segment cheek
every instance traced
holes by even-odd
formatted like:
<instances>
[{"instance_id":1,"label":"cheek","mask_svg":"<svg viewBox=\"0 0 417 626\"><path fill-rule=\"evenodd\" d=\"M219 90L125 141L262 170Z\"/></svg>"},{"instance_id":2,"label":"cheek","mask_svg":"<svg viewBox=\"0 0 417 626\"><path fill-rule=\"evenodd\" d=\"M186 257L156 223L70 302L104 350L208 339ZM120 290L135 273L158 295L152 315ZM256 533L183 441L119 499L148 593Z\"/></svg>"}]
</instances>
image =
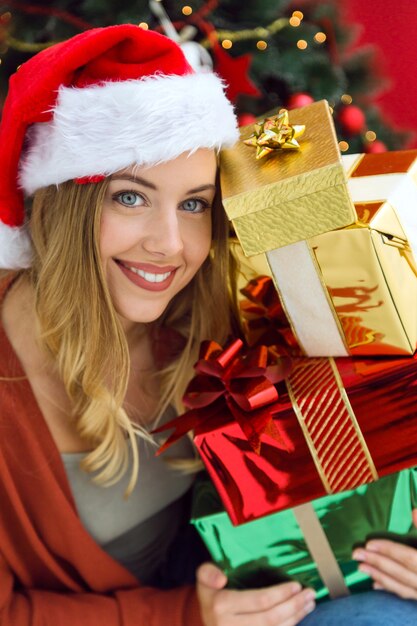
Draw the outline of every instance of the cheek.
<instances>
[{"instance_id":1,"label":"cheek","mask_svg":"<svg viewBox=\"0 0 417 626\"><path fill-rule=\"evenodd\" d=\"M204 262L210 251L212 240L212 231L211 220L207 219L199 228L192 229L192 231L188 234L185 248L188 261L194 265L200 267Z\"/></svg>"},{"instance_id":2,"label":"cheek","mask_svg":"<svg viewBox=\"0 0 417 626\"><path fill-rule=\"evenodd\" d=\"M101 257L103 261L113 256L117 255L117 253L130 248L130 246L134 244L135 238L135 231L128 222L129 221L120 220L120 217L103 211L100 227L100 249Z\"/></svg>"}]
</instances>

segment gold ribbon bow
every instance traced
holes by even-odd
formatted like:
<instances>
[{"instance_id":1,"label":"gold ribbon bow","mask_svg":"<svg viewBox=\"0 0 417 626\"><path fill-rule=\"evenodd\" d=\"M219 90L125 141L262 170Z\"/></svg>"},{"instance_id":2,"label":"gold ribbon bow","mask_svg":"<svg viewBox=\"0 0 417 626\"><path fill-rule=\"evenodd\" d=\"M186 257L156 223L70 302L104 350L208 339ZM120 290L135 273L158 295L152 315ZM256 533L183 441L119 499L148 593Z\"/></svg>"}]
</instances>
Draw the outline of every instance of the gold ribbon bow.
<instances>
[{"instance_id":1,"label":"gold ribbon bow","mask_svg":"<svg viewBox=\"0 0 417 626\"><path fill-rule=\"evenodd\" d=\"M249 146L257 147L256 159L261 159L273 151L282 150L296 150L301 148L297 140L305 132L305 125L293 125L289 124L289 115L287 109L281 109L276 116L269 117L261 122L254 125L254 132L244 143Z\"/></svg>"}]
</instances>

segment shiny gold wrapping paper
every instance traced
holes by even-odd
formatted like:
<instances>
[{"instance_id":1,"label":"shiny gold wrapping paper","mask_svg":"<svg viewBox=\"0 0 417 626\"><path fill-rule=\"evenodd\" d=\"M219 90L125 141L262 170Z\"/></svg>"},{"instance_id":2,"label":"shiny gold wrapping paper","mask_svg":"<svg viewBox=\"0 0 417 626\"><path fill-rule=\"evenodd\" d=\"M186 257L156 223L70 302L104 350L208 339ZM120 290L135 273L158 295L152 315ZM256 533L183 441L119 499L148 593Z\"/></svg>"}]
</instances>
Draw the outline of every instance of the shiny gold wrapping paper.
<instances>
[{"instance_id":1,"label":"shiny gold wrapping paper","mask_svg":"<svg viewBox=\"0 0 417 626\"><path fill-rule=\"evenodd\" d=\"M319 101L307 107L290 111L290 124L306 124L305 133L299 141L301 149L296 151L277 152L257 161L254 150L242 143L252 134L253 126L244 127L241 132L241 140L234 149L224 150L221 155L221 163L223 203L246 255L251 256L354 223L356 216L355 209L346 187L347 176L343 167L329 107L326 101Z\"/></svg>"},{"instance_id":2,"label":"shiny gold wrapping paper","mask_svg":"<svg viewBox=\"0 0 417 626\"><path fill-rule=\"evenodd\" d=\"M316 261L320 278L328 294L335 320L349 355L411 354L415 351L417 343L417 281L416 270L407 242L379 232L364 221L345 229L330 232L310 239L309 246ZM237 284L239 302L246 299L240 292L250 280L262 275L272 276L265 254L246 258L237 240L233 239L230 244L233 255L237 261L239 272ZM287 326L297 339L297 333L287 312ZM299 342L302 354L306 353ZM281 296L278 285L277 294Z\"/></svg>"},{"instance_id":3,"label":"shiny gold wrapping paper","mask_svg":"<svg viewBox=\"0 0 417 626\"><path fill-rule=\"evenodd\" d=\"M317 260L324 283L331 298L334 309L344 332L345 342L351 355L382 354L411 354L415 351L417 343L417 278L413 264L413 260L406 242L393 239L374 229L359 226L329 233L310 239L309 244Z\"/></svg>"}]
</instances>

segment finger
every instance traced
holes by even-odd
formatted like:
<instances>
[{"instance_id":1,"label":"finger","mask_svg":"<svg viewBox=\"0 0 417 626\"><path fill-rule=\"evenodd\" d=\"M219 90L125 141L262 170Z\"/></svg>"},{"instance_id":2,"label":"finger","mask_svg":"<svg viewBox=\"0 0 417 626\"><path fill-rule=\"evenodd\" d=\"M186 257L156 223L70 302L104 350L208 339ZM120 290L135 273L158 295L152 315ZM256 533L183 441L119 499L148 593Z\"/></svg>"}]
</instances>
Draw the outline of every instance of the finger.
<instances>
[{"instance_id":1,"label":"finger","mask_svg":"<svg viewBox=\"0 0 417 626\"><path fill-rule=\"evenodd\" d=\"M374 581L374 589L384 590L395 594L404 599L417 599L417 591L415 588L402 583L385 572L383 572L367 564L360 564L359 570L363 571L371 576Z\"/></svg>"},{"instance_id":2,"label":"finger","mask_svg":"<svg viewBox=\"0 0 417 626\"><path fill-rule=\"evenodd\" d=\"M365 548L371 552L382 553L394 560L400 563L406 563L408 567L411 567L417 571L417 550L409 545L395 541L384 539L374 539L367 542ZM417 516L417 509L416 511L416 518Z\"/></svg>"},{"instance_id":3,"label":"finger","mask_svg":"<svg viewBox=\"0 0 417 626\"><path fill-rule=\"evenodd\" d=\"M218 601L221 605L222 613L233 612L237 614L257 613L266 611L290 599L294 596L301 593L301 585L297 582L290 582L259 589L247 590L224 590L221 597Z\"/></svg>"},{"instance_id":4,"label":"finger","mask_svg":"<svg viewBox=\"0 0 417 626\"><path fill-rule=\"evenodd\" d=\"M298 624L301 620L314 610L316 606L314 602L313 604L303 607L303 609L284 622L280 622L278 626L294 626Z\"/></svg>"},{"instance_id":5,"label":"finger","mask_svg":"<svg viewBox=\"0 0 417 626\"><path fill-rule=\"evenodd\" d=\"M367 552L382 554L403 565L412 571L417 572L417 550L414 548L398 542L388 540L384 540L371 540L367 542L365 548Z\"/></svg>"},{"instance_id":6,"label":"finger","mask_svg":"<svg viewBox=\"0 0 417 626\"><path fill-rule=\"evenodd\" d=\"M216 590L222 589L227 583L227 578L225 574L216 566L212 563L208 562L204 563L197 569L196 576L198 584L199 584L211 589Z\"/></svg>"},{"instance_id":7,"label":"finger","mask_svg":"<svg viewBox=\"0 0 417 626\"><path fill-rule=\"evenodd\" d=\"M296 624L308 614L314 610L315 606L315 592L311 589L304 589L301 593L297 594L288 600L274 607L268 611L261 614L262 624L278 624L281 626L288 626Z\"/></svg>"},{"instance_id":8,"label":"finger","mask_svg":"<svg viewBox=\"0 0 417 626\"><path fill-rule=\"evenodd\" d=\"M415 527L417 527L417 509L413 509L412 514L412 520Z\"/></svg>"},{"instance_id":9,"label":"finger","mask_svg":"<svg viewBox=\"0 0 417 626\"><path fill-rule=\"evenodd\" d=\"M383 573L387 574L392 578L405 585L417 589L417 564L413 566L416 568L415 570L411 564L414 555L407 555L407 559L405 556L402 564L388 556L385 553L362 549L354 551L353 557L363 563L365 567L360 567L361 571L366 571L365 565L368 565ZM409 551L414 551L414 548L407 547Z\"/></svg>"},{"instance_id":10,"label":"finger","mask_svg":"<svg viewBox=\"0 0 417 626\"><path fill-rule=\"evenodd\" d=\"M313 590L308 589L298 593L285 601L277 604L266 610L254 613L240 613L235 616L237 626L260 626L275 625L275 624L292 626L296 624L306 615L314 609L315 605L314 598L315 594Z\"/></svg>"}]
</instances>

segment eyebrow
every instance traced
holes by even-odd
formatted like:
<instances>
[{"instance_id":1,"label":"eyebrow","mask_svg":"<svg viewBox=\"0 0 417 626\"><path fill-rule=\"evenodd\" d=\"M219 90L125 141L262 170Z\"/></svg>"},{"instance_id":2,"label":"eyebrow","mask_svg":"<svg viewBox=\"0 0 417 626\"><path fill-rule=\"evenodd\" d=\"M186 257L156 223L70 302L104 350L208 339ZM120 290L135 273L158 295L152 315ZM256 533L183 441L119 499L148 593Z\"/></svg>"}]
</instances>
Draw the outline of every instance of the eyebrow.
<instances>
[{"instance_id":1,"label":"eyebrow","mask_svg":"<svg viewBox=\"0 0 417 626\"><path fill-rule=\"evenodd\" d=\"M157 191L158 189L154 184L147 180L141 177L126 174L126 175L121 174L121 175L112 176L110 180L127 180L131 182L137 183L142 185L153 190ZM208 190L216 190L216 186L212 183L208 183L189 190L185 193L188 194L196 193Z\"/></svg>"}]
</instances>

